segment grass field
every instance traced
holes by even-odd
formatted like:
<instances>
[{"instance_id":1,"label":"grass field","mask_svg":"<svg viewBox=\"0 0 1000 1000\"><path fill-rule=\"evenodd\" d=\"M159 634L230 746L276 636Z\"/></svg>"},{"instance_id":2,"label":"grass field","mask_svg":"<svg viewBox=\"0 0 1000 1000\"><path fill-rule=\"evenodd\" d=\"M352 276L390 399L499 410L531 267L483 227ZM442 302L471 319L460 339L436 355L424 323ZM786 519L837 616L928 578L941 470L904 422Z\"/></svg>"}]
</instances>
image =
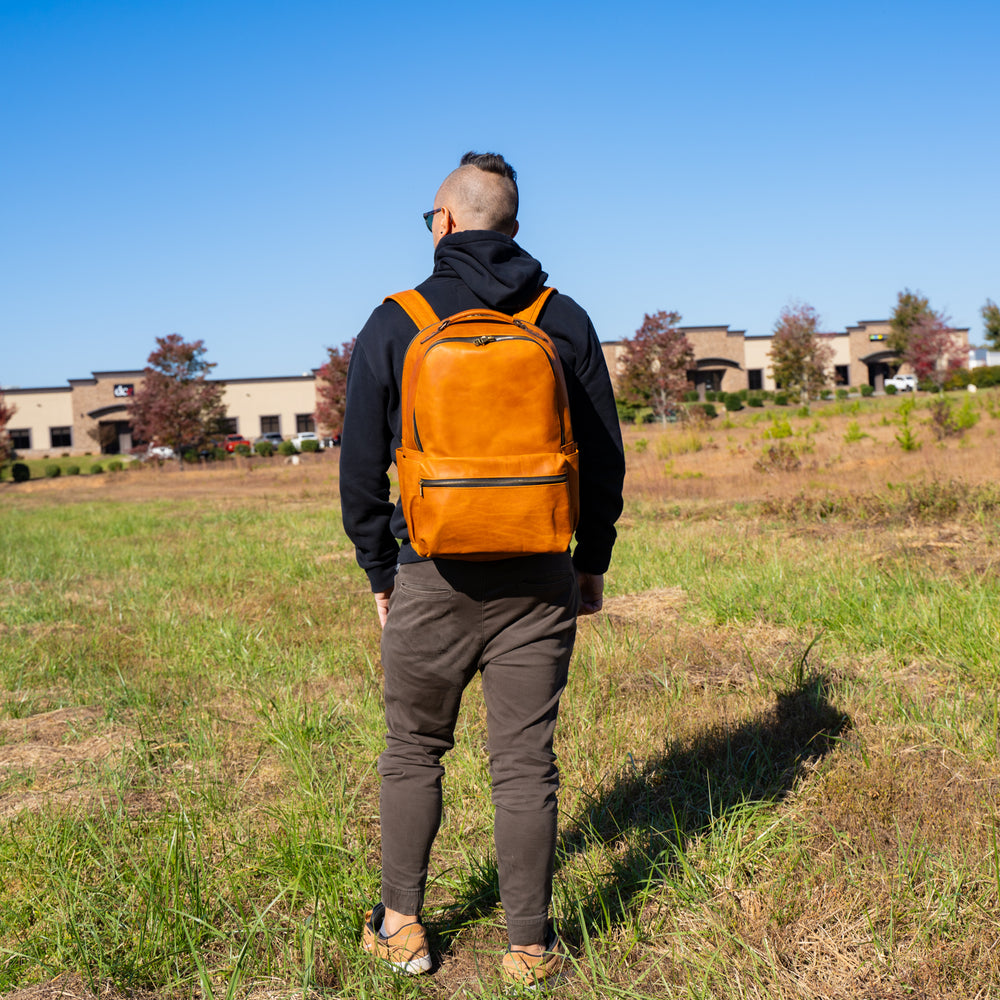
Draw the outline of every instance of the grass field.
<instances>
[{"instance_id":1,"label":"grass field","mask_svg":"<svg viewBox=\"0 0 1000 1000\"><path fill-rule=\"evenodd\" d=\"M556 996L616 998L963 998L1000 996L1000 857L997 850L1000 629L1000 396L991 391L953 400L963 425L936 439L928 400L872 399L725 414L708 423L627 428L628 496L603 614L583 620L557 738L563 786L554 909L574 960ZM505 943L492 849L483 706L477 685L470 687L445 783L446 809L425 913L438 963L432 975L408 981L373 967L357 949L362 911L378 895L377 757L383 738L377 622L373 604L340 526L335 461L315 455L298 466L246 462L181 472L172 466L0 486L0 994L18 997L457 997L498 995L497 963Z\"/></svg>"}]
</instances>

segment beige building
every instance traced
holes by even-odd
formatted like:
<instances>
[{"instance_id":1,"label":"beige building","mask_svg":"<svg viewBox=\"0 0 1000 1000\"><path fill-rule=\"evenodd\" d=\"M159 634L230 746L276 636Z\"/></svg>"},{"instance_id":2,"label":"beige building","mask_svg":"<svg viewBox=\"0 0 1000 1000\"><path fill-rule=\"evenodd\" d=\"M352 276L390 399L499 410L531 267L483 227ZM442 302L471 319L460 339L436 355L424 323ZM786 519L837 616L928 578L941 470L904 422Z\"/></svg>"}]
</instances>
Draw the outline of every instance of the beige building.
<instances>
[{"instance_id":1,"label":"beige building","mask_svg":"<svg viewBox=\"0 0 1000 1000\"><path fill-rule=\"evenodd\" d=\"M90 378L71 379L65 387L3 390L6 402L16 408L7 429L16 452L29 457L50 454L127 454L135 444L127 412L129 399L142 383L143 372L133 371L94 372ZM226 432L242 434L251 440L266 432L277 432L288 438L301 431L315 430L314 415L316 408L316 371L304 376L227 380L223 400L227 416Z\"/></svg>"},{"instance_id":2,"label":"beige building","mask_svg":"<svg viewBox=\"0 0 1000 1000\"><path fill-rule=\"evenodd\" d=\"M743 330L730 330L728 326L679 327L693 346L695 360L688 372L689 381L699 390L734 392L744 389L772 391L777 388L771 370L770 353L773 336L747 336ZM891 325L888 320L860 321L842 332L820 334L833 348L834 355L829 374L830 387L870 385L881 390L883 379L897 370L907 371L898 355L886 347ZM618 341L602 344L613 381L621 372L624 343ZM964 348L968 348L968 328L951 330Z\"/></svg>"}]
</instances>

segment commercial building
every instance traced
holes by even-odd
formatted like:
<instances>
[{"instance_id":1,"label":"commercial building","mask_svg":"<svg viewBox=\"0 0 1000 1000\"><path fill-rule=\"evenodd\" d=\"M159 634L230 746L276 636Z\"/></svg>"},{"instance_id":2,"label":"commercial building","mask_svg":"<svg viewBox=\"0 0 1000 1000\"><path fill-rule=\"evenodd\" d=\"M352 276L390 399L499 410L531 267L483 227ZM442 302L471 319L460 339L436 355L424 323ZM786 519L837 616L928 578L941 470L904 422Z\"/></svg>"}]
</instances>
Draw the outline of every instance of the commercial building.
<instances>
[{"instance_id":1,"label":"commercial building","mask_svg":"<svg viewBox=\"0 0 1000 1000\"><path fill-rule=\"evenodd\" d=\"M16 408L7 428L14 448L20 454L29 457L50 454L127 454L135 445L127 411L128 402L143 381L143 371L94 371L90 378L70 379L67 386L29 389L4 389L4 398ZM276 432L288 437L300 432L315 430L314 415L316 408L316 375L315 371L301 376L233 379L224 382L223 404L227 415L225 433L241 433L251 440L265 432Z\"/></svg>"},{"instance_id":2,"label":"commercial building","mask_svg":"<svg viewBox=\"0 0 1000 1000\"><path fill-rule=\"evenodd\" d=\"M777 387L770 369L771 336L747 336L743 330L732 330L727 326L689 326L679 328L685 333L694 350L694 365L688 372L689 381L699 390L734 392L741 390L773 390ZM866 384L880 389L883 379L900 368L901 358L888 347L890 324L888 320L861 321L841 332L819 334L834 348L830 376L831 386L858 386ZM613 380L621 371L624 342L616 341L602 344ZM968 348L968 328L958 328L951 331L964 348Z\"/></svg>"}]
</instances>

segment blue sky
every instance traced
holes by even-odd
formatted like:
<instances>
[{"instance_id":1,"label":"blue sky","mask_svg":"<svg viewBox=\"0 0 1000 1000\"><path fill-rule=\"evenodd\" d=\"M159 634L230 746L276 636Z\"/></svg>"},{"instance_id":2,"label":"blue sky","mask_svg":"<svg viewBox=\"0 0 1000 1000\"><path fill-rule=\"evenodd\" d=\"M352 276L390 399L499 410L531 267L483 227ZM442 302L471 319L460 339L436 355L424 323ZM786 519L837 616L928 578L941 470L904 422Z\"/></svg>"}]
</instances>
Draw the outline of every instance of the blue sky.
<instances>
[{"instance_id":1,"label":"blue sky","mask_svg":"<svg viewBox=\"0 0 1000 1000\"><path fill-rule=\"evenodd\" d=\"M901 288L919 289L979 343L983 302L1000 299L1000 77L995 66L1000 4L991 2L689 3L336 3L305 0L59 0L0 0L0 343L0 386L49 386L98 371L141 368L159 335L204 339L218 378L297 374L322 364L327 348L352 338L384 294L417 284L430 271L432 246L421 219L441 179L467 149L502 151L520 172L522 245L541 260L553 284L588 308L603 340L632 335L645 312L675 308L689 325L723 324L764 335L789 301L814 305L826 330L888 315Z\"/></svg>"}]
</instances>

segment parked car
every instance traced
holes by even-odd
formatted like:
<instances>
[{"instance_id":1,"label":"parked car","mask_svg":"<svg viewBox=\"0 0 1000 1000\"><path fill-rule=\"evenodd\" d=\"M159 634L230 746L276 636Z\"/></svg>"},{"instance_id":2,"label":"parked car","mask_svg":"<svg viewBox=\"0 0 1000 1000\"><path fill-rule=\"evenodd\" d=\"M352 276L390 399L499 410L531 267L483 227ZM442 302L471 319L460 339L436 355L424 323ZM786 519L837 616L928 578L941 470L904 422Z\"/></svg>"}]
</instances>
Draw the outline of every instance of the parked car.
<instances>
[{"instance_id":1,"label":"parked car","mask_svg":"<svg viewBox=\"0 0 1000 1000\"><path fill-rule=\"evenodd\" d=\"M884 385L887 387L891 385L898 391L915 391L917 388L917 376L912 374L898 375L896 375L885 379Z\"/></svg>"},{"instance_id":2,"label":"parked car","mask_svg":"<svg viewBox=\"0 0 1000 1000\"><path fill-rule=\"evenodd\" d=\"M176 456L172 447L165 445L151 445L147 448L146 455L147 458L165 460L172 459Z\"/></svg>"},{"instance_id":3,"label":"parked car","mask_svg":"<svg viewBox=\"0 0 1000 1000\"><path fill-rule=\"evenodd\" d=\"M250 441L240 434L229 434L225 437L224 444L224 448L229 453L233 453L242 444L252 451L252 446Z\"/></svg>"},{"instance_id":4,"label":"parked car","mask_svg":"<svg viewBox=\"0 0 1000 1000\"><path fill-rule=\"evenodd\" d=\"M321 444L317 433L313 432L300 432L290 439L297 451L302 451L302 445L304 441L312 440L317 442L317 446Z\"/></svg>"},{"instance_id":5,"label":"parked car","mask_svg":"<svg viewBox=\"0 0 1000 1000\"><path fill-rule=\"evenodd\" d=\"M276 451L283 441L282 435L277 432L265 432L254 441L254 445L266 442L272 445L272 448Z\"/></svg>"},{"instance_id":6,"label":"parked car","mask_svg":"<svg viewBox=\"0 0 1000 1000\"><path fill-rule=\"evenodd\" d=\"M321 447L325 449L328 448L339 447L341 443L341 434L335 434L333 435L322 438L320 442Z\"/></svg>"}]
</instances>

